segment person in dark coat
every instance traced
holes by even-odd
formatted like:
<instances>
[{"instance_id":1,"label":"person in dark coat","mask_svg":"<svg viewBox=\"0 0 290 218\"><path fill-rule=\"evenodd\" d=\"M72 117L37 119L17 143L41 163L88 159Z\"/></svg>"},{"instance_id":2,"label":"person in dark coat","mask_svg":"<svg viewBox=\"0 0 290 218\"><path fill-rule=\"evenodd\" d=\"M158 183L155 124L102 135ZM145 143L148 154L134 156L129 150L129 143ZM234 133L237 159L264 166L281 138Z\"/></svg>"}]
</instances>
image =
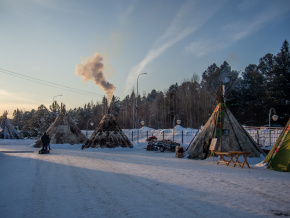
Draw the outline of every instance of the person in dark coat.
<instances>
[{"instance_id":1,"label":"person in dark coat","mask_svg":"<svg viewBox=\"0 0 290 218\"><path fill-rule=\"evenodd\" d=\"M47 137L49 138L47 146L49 150L51 150L50 145L50 140L49 136Z\"/></svg>"},{"instance_id":2,"label":"person in dark coat","mask_svg":"<svg viewBox=\"0 0 290 218\"><path fill-rule=\"evenodd\" d=\"M41 149L46 150L47 150L47 146L50 141L50 139L48 135L47 136L46 132L42 135L41 139L43 148Z\"/></svg>"},{"instance_id":3,"label":"person in dark coat","mask_svg":"<svg viewBox=\"0 0 290 218\"><path fill-rule=\"evenodd\" d=\"M51 150L50 144L50 140L52 139L49 138L48 143L47 147L48 147L49 150ZM49 137L49 134L48 136Z\"/></svg>"}]
</instances>

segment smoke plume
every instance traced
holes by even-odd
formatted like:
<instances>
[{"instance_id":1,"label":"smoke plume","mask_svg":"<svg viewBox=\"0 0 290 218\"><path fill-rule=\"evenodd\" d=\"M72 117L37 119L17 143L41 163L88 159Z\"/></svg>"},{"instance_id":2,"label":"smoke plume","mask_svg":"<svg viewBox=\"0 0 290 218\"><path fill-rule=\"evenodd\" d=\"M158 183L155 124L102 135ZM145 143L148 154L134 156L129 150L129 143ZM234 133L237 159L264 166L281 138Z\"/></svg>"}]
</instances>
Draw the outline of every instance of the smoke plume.
<instances>
[{"instance_id":1,"label":"smoke plume","mask_svg":"<svg viewBox=\"0 0 290 218\"><path fill-rule=\"evenodd\" d=\"M106 92L106 95L109 103L111 101L113 94L113 93L116 88L114 85L106 81L105 77L103 73L104 67L103 60L102 56L97 53L95 53L92 57L87 59L80 64L76 66L76 75L80 76L82 77L84 81L92 80Z\"/></svg>"}]
</instances>

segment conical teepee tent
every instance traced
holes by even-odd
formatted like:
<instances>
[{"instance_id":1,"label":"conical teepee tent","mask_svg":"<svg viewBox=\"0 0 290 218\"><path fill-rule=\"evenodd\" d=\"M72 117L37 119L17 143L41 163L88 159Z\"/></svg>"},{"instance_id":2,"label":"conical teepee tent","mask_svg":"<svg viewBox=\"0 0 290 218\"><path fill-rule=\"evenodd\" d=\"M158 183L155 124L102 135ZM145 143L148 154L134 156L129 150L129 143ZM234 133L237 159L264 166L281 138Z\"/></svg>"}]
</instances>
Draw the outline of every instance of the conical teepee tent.
<instances>
[{"instance_id":1,"label":"conical teepee tent","mask_svg":"<svg viewBox=\"0 0 290 218\"><path fill-rule=\"evenodd\" d=\"M290 172L290 119L289 119L287 124L274 145L266 157L264 161L266 163L268 163L268 168L273 170L280 171Z\"/></svg>"},{"instance_id":2,"label":"conical teepee tent","mask_svg":"<svg viewBox=\"0 0 290 218\"><path fill-rule=\"evenodd\" d=\"M66 113L65 111L60 113L54 122L48 129L46 132L49 136L51 140L50 143L53 144L80 144L84 143L87 139L87 138L69 117ZM42 147L41 136L35 143L34 147L38 148Z\"/></svg>"},{"instance_id":3,"label":"conical teepee tent","mask_svg":"<svg viewBox=\"0 0 290 218\"><path fill-rule=\"evenodd\" d=\"M132 144L127 137L122 131L116 120L112 114L109 113L105 115L104 116L100 122L98 127L95 130L88 141L82 146L82 149L91 147L94 148L100 148L98 147L105 148L126 147L133 148Z\"/></svg>"},{"instance_id":4,"label":"conical teepee tent","mask_svg":"<svg viewBox=\"0 0 290 218\"><path fill-rule=\"evenodd\" d=\"M3 119L2 119L0 127L1 127L0 136L0 138L5 139L20 139L24 138L22 136L14 127L10 122L7 117L8 112L6 110L3 115Z\"/></svg>"},{"instance_id":5,"label":"conical teepee tent","mask_svg":"<svg viewBox=\"0 0 290 218\"><path fill-rule=\"evenodd\" d=\"M238 122L230 111L227 107L225 103L222 102L217 105L214 111L202 130L198 136L192 140L187 150L190 158L206 159L209 154L209 149L212 138L217 138L217 150L226 152L231 151L240 151L251 152L251 157L259 157L261 154L266 155L262 150L251 137Z\"/></svg>"}]
</instances>

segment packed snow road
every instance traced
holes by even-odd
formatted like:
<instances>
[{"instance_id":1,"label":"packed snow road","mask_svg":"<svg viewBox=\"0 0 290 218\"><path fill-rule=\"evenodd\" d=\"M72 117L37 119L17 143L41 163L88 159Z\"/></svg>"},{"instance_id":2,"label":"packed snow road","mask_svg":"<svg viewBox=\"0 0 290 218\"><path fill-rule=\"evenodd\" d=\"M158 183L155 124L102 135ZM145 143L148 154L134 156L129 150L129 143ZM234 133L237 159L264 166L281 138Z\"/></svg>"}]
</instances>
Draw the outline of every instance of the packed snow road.
<instances>
[{"instance_id":1,"label":"packed snow road","mask_svg":"<svg viewBox=\"0 0 290 218\"><path fill-rule=\"evenodd\" d=\"M251 166L251 168L228 167L207 161L174 158L174 153L167 152L163 153L143 150L139 147L131 149L93 149L79 150L80 146L54 147L50 154L42 155L38 154L38 149L30 147L27 140L10 141L2 140L0 144L0 172L1 176L0 185L0 217L259 217L281 215L290 215L289 201L290 187L290 174L272 171L267 169Z\"/></svg>"}]
</instances>

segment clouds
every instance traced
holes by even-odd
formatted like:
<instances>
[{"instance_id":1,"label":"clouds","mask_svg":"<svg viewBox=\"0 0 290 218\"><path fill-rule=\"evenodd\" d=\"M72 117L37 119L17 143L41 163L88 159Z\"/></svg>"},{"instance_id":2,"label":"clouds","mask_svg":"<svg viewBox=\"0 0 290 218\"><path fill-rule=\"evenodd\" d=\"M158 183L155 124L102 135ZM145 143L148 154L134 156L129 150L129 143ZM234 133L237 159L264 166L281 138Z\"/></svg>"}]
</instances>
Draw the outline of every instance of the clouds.
<instances>
[{"instance_id":1,"label":"clouds","mask_svg":"<svg viewBox=\"0 0 290 218\"><path fill-rule=\"evenodd\" d=\"M164 34L158 38L152 47L142 61L136 65L131 69L127 79L125 93L128 93L132 88L138 74L144 71L147 65L156 59L165 52L171 47L188 36L192 34L205 24L214 14L218 11L225 1L216 2L210 1L192 1L188 0L182 4L173 18L170 24L167 28Z\"/></svg>"},{"instance_id":2,"label":"clouds","mask_svg":"<svg viewBox=\"0 0 290 218\"><path fill-rule=\"evenodd\" d=\"M270 2L270 4L265 4L258 6L259 1L250 1L246 0L236 7L241 12L243 16L238 16L234 18L237 20L227 19L229 23L222 23L220 28L215 37L204 37L196 40L190 43L184 50L185 52L193 54L197 57L202 57L213 51L215 51L229 47L233 44L248 37L254 33L266 27L271 22L276 20L281 17L285 14L290 11L290 4L285 1L276 1L280 3ZM247 11L254 8L254 7L260 8L254 13Z\"/></svg>"},{"instance_id":3,"label":"clouds","mask_svg":"<svg viewBox=\"0 0 290 218\"><path fill-rule=\"evenodd\" d=\"M135 1L134 1L128 5L125 9L126 10L121 10L121 11L118 16L118 21L122 27L124 25L130 20L130 17L134 11L135 9Z\"/></svg>"},{"instance_id":4,"label":"clouds","mask_svg":"<svg viewBox=\"0 0 290 218\"><path fill-rule=\"evenodd\" d=\"M258 13L253 14L253 16L231 23L223 28L227 31L224 32L230 33L229 38L231 42L235 42L247 37L256 31L257 31L264 27L270 22L274 20L278 17L289 11L290 7L285 7L282 5L277 4L273 4Z\"/></svg>"},{"instance_id":5,"label":"clouds","mask_svg":"<svg viewBox=\"0 0 290 218\"><path fill-rule=\"evenodd\" d=\"M128 40L130 34L123 29L127 27L125 26L130 26L130 19L133 14L135 10L136 1L130 1L129 5L124 5L124 4L120 2L119 4L115 5L114 6L116 11L118 12L116 17L117 21L119 27L113 31L110 35L110 43L108 46L110 49L107 48L106 50L110 50L110 57L119 55L122 53L124 46L124 42Z\"/></svg>"},{"instance_id":6,"label":"clouds","mask_svg":"<svg viewBox=\"0 0 290 218\"><path fill-rule=\"evenodd\" d=\"M39 105L39 101L37 104L31 97L31 96L23 92L10 92L6 90L2 89L0 89L0 115L2 115L5 109L6 110L9 112L8 116L11 117L14 110L16 110L18 107L21 111L21 109L25 108L25 110L29 110L37 108ZM17 105L15 105L15 102L17 102Z\"/></svg>"},{"instance_id":7,"label":"clouds","mask_svg":"<svg viewBox=\"0 0 290 218\"><path fill-rule=\"evenodd\" d=\"M184 48L185 52L194 54L195 56L200 58L203 57L209 53L214 50L222 49L226 47L227 46L226 43L221 42L217 44L212 39L208 38L206 39L200 39L196 40L188 45L185 49Z\"/></svg>"},{"instance_id":8,"label":"clouds","mask_svg":"<svg viewBox=\"0 0 290 218\"><path fill-rule=\"evenodd\" d=\"M241 2L238 6L239 10L244 11L250 10L251 9L258 5L261 1L262 0L245 0Z\"/></svg>"},{"instance_id":9,"label":"clouds","mask_svg":"<svg viewBox=\"0 0 290 218\"><path fill-rule=\"evenodd\" d=\"M35 103L34 101L23 93L16 93L5 91L7 90L0 89L0 100L4 100L5 102L9 102L16 101L24 103Z\"/></svg>"}]
</instances>

